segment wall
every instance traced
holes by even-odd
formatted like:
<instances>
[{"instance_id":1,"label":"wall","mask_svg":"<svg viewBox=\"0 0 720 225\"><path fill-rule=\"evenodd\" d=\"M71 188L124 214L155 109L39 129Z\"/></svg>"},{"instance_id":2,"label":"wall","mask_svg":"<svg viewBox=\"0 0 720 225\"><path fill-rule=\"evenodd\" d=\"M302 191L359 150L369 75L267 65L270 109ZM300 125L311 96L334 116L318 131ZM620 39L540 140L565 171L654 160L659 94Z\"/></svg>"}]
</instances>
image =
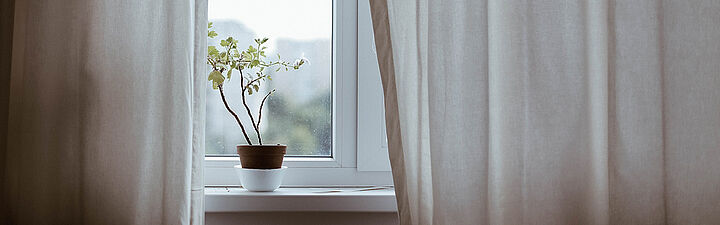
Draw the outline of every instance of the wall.
<instances>
[{"instance_id":1,"label":"wall","mask_svg":"<svg viewBox=\"0 0 720 225\"><path fill-rule=\"evenodd\" d=\"M206 213L205 222L206 225L221 225L232 224L255 225L348 225L394 225L398 224L397 213L360 213L316 212L246 212L244 213Z\"/></svg>"}]
</instances>

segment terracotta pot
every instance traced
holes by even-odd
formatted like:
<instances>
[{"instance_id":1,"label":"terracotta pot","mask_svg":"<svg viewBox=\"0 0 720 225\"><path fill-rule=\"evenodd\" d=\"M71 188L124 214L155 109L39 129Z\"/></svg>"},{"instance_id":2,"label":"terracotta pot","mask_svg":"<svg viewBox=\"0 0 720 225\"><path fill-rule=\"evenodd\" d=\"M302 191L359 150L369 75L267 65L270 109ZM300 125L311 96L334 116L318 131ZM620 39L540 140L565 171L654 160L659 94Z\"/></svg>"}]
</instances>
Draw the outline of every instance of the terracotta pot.
<instances>
[{"instance_id":1,"label":"terracotta pot","mask_svg":"<svg viewBox=\"0 0 720 225\"><path fill-rule=\"evenodd\" d=\"M286 153L286 147L288 146L278 144L276 145L237 145L237 152L240 158L242 168L255 169L277 169L282 167L283 158Z\"/></svg>"}]
</instances>

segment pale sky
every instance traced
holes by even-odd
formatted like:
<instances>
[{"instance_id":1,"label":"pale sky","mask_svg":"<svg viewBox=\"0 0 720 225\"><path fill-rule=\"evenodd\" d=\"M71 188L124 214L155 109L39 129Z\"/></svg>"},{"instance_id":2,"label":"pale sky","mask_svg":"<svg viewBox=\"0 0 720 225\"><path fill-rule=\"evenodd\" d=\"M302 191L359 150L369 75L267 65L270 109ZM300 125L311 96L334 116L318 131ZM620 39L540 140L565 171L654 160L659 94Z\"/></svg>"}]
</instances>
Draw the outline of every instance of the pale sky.
<instances>
[{"instance_id":1,"label":"pale sky","mask_svg":"<svg viewBox=\"0 0 720 225\"><path fill-rule=\"evenodd\" d=\"M280 38L306 40L311 39L330 39L332 32L332 0L209 0L208 7L208 13L209 21L232 20L239 21L255 32L257 37L269 37L276 40Z\"/></svg>"}]
</instances>

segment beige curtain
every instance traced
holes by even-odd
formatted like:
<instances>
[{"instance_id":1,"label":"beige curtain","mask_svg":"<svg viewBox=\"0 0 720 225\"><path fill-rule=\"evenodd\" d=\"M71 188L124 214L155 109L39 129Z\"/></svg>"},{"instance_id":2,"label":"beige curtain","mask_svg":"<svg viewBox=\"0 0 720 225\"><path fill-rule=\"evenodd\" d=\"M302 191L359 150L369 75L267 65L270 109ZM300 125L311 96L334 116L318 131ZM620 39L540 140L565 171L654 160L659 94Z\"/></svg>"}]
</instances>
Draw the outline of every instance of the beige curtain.
<instances>
[{"instance_id":1,"label":"beige curtain","mask_svg":"<svg viewBox=\"0 0 720 225\"><path fill-rule=\"evenodd\" d=\"M606 1L555 0L539 1L471 0L443 1L421 0L370 0L384 90L391 162L402 224L720 224L720 12L720 0L677 1L666 0Z\"/></svg>"},{"instance_id":2,"label":"beige curtain","mask_svg":"<svg viewBox=\"0 0 720 225\"><path fill-rule=\"evenodd\" d=\"M206 0L154 1L137 0L129 1L101 0L92 1L62 0L17 0L9 14L14 16L10 20L12 52L7 51L5 34L8 16L3 8L3 67L5 72L6 54L11 57L11 74L3 73L2 91L8 90L9 102L0 101L2 110L8 112L7 123L3 129L2 165L2 221L9 224L203 224L202 160L204 152L204 90L206 86L204 58L206 47L207 11Z\"/></svg>"}]
</instances>

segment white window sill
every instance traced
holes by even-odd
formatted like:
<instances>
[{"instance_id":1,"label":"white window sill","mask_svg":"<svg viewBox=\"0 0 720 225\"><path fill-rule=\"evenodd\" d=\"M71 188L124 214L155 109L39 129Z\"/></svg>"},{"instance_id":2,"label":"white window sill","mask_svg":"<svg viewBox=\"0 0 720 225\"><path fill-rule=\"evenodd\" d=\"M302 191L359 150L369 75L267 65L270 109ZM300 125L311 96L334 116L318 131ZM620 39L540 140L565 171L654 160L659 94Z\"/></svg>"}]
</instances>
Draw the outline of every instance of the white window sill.
<instances>
[{"instance_id":1,"label":"white window sill","mask_svg":"<svg viewBox=\"0 0 720 225\"><path fill-rule=\"evenodd\" d=\"M313 188L304 188L284 187L272 192L251 192L238 187L227 186L229 187L205 187L205 211L209 213L232 212L261 212L284 211L302 212L307 211L338 212L397 212L395 193L393 187L357 187L353 188L345 187L337 188L333 187Z\"/></svg>"}]
</instances>

